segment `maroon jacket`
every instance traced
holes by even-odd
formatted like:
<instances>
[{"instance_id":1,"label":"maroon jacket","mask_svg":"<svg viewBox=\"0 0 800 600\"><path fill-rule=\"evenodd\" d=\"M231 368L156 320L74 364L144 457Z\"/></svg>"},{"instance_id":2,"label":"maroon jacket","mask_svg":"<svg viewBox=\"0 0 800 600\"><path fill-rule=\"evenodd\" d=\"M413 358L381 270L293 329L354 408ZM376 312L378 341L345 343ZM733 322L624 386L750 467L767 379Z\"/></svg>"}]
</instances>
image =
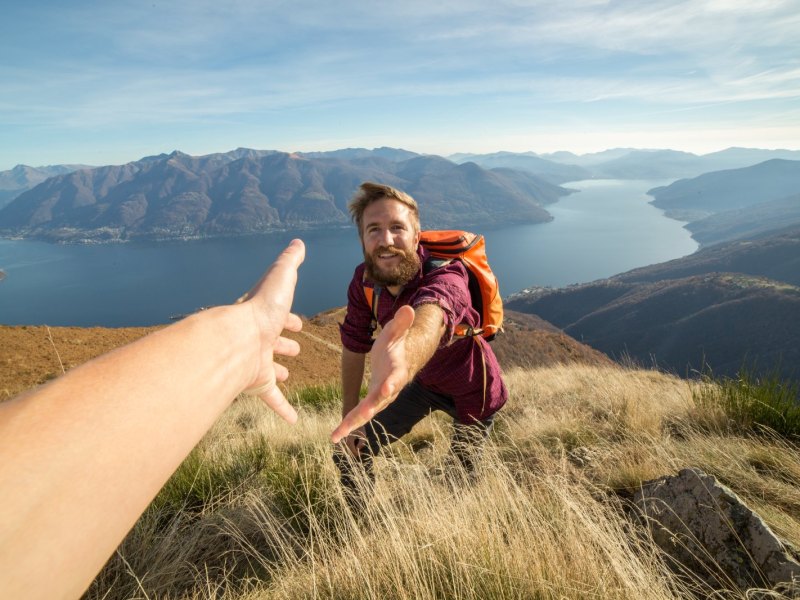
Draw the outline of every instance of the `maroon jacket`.
<instances>
[{"instance_id":1,"label":"maroon jacket","mask_svg":"<svg viewBox=\"0 0 800 600\"><path fill-rule=\"evenodd\" d=\"M501 376L501 369L489 344L480 336L453 340L453 328L461 322L477 327L481 320L471 304L466 267L457 260L423 275L422 269L395 297L387 289L382 289L378 301L378 321L382 326L392 319L399 306L409 305L414 308L427 303L436 303L444 312L446 330L434 355L416 376L416 380L427 389L453 398L459 419L462 423L470 423L490 417L506 403L508 393ZM341 340L344 347L356 353L366 353L370 351L373 341L370 334L372 311L366 300L364 286L373 284L364 281L365 264L361 263L356 269L348 289L347 313L340 327ZM430 256L420 245L419 254L423 265Z\"/></svg>"}]
</instances>

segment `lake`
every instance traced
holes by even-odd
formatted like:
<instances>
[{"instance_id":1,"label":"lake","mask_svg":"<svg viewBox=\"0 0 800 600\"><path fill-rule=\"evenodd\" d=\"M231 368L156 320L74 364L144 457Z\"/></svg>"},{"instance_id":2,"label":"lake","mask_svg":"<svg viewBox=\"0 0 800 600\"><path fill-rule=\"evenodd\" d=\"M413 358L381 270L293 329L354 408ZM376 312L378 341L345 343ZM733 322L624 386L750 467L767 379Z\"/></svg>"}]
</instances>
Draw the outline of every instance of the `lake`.
<instances>
[{"instance_id":1,"label":"lake","mask_svg":"<svg viewBox=\"0 0 800 600\"><path fill-rule=\"evenodd\" d=\"M346 229L192 241L86 245L57 245L41 242L0 239L0 267L7 275L0 283L0 324L34 324L119 327L167 323L170 316L190 313L200 307L231 302L245 292L292 237L301 237L307 244L307 258L301 269L293 310L307 316L346 303L346 287L362 255L354 228ZM679 222L664 217L662 211L650 205L646 190L670 181L593 180L568 183L565 187L581 190L546 208L555 218L546 224L518 225L483 231L491 264L498 277L504 297L529 286L562 286L603 278L640 266L661 262L692 253L698 246Z\"/></svg>"}]
</instances>

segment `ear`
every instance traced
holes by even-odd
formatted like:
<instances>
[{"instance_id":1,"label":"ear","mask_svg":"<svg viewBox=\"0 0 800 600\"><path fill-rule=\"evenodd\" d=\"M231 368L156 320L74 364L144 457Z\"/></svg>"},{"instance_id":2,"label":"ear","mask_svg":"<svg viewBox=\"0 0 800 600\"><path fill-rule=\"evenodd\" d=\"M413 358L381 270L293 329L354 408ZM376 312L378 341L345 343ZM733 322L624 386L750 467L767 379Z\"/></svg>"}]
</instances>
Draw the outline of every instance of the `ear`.
<instances>
[{"instance_id":1,"label":"ear","mask_svg":"<svg viewBox=\"0 0 800 600\"><path fill-rule=\"evenodd\" d=\"M417 226L414 238L414 249L417 250L420 242L421 234L419 226L418 228Z\"/></svg>"}]
</instances>

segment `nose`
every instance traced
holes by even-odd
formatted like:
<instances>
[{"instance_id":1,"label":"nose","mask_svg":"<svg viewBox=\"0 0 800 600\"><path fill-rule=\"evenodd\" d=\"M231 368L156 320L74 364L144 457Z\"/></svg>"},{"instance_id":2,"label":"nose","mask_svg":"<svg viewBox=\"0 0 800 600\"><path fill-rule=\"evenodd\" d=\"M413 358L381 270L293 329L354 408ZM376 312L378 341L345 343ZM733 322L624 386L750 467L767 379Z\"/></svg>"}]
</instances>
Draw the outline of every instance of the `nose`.
<instances>
[{"instance_id":1,"label":"nose","mask_svg":"<svg viewBox=\"0 0 800 600\"><path fill-rule=\"evenodd\" d=\"M394 237L390 229L386 228L381 230L380 235L380 244L383 246L393 246Z\"/></svg>"}]
</instances>

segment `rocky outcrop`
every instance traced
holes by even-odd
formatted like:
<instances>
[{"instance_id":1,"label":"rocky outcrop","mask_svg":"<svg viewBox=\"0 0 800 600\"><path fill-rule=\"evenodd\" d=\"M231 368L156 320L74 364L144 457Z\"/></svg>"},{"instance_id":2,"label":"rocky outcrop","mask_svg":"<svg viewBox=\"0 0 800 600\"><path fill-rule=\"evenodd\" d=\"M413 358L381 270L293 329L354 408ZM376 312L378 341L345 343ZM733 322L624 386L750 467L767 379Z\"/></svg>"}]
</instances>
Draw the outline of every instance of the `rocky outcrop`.
<instances>
[{"instance_id":1,"label":"rocky outcrop","mask_svg":"<svg viewBox=\"0 0 800 600\"><path fill-rule=\"evenodd\" d=\"M735 493L699 469L687 468L675 475L644 483L633 499L646 519L655 542L679 565L698 576L715 589L729 589L732 583L742 589L757 588L779 589L788 596L800 598L800 564L787 548L761 519Z\"/></svg>"}]
</instances>

